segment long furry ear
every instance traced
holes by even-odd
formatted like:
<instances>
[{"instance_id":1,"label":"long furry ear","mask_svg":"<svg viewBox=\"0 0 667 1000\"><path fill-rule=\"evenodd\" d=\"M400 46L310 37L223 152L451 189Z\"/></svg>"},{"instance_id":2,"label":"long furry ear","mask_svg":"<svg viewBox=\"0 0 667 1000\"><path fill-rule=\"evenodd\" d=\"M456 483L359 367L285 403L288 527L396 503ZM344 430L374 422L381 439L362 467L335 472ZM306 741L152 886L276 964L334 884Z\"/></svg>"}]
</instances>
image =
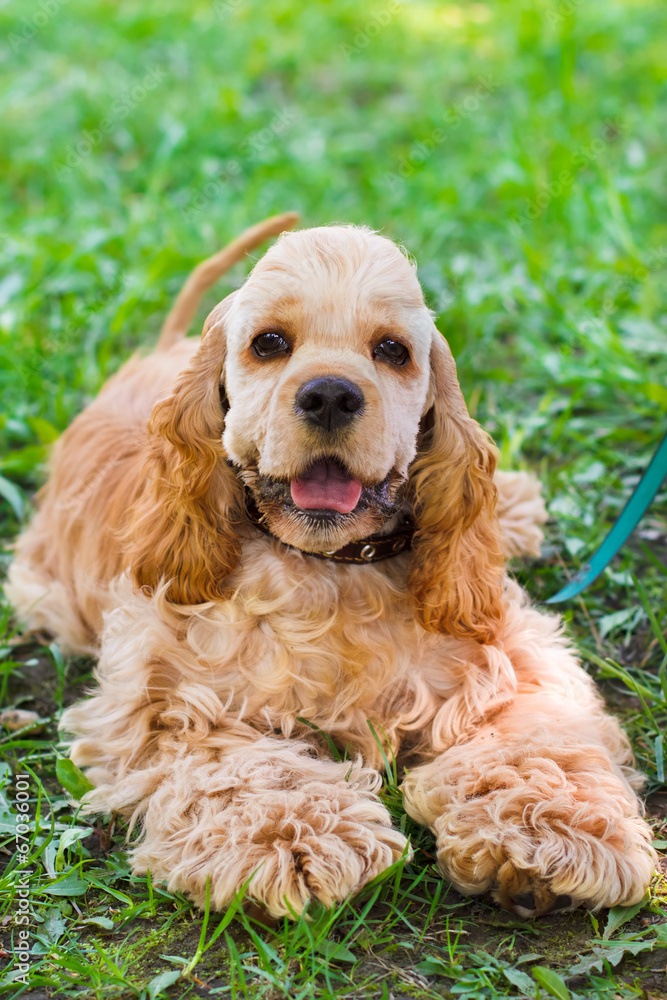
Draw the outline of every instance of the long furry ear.
<instances>
[{"instance_id":1,"label":"long furry ear","mask_svg":"<svg viewBox=\"0 0 667 1000\"><path fill-rule=\"evenodd\" d=\"M418 617L425 628L484 643L493 643L503 618L502 587L504 563L499 525L495 512L496 490L493 480L497 459L497 450L487 435L469 415L458 383L455 364L446 341L435 328L431 354L431 407L424 417L420 451L412 466L408 488L413 504L417 526L408 586L416 599Z\"/></svg>"},{"instance_id":2,"label":"long furry ear","mask_svg":"<svg viewBox=\"0 0 667 1000\"><path fill-rule=\"evenodd\" d=\"M137 586L153 589L163 581L169 581L167 599L179 604L196 604L225 597L225 580L238 562L240 547L236 528L243 515L243 488L227 460L221 441L224 421L220 384L225 352L223 318L229 304L230 295L207 318L201 345L187 369L181 373L170 396L155 404L150 418L146 465L147 485L130 512L124 539L125 563Z\"/></svg>"}]
</instances>

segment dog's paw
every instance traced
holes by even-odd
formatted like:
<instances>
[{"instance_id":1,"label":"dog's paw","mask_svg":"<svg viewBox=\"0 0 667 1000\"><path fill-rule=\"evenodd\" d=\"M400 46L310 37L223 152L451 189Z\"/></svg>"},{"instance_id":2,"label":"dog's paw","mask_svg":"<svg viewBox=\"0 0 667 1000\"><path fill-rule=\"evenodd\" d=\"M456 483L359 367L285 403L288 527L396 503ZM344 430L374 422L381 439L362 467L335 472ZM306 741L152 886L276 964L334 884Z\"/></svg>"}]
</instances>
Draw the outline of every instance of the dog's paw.
<instances>
[{"instance_id":1,"label":"dog's paw","mask_svg":"<svg viewBox=\"0 0 667 1000\"><path fill-rule=\"evenodd\" d=\"M642 899L652 875L654 864L643 831L635 829L618 830L621 842L593 841L563 833L559 845L532 836L528 858L522 848L518 857L512 857L512 843L505 842L506 855L500 857L498 851L480 843L473 849L477 876L484 870L486 877L482 882L469 881L462 884L460 865L453 859L450 847L445 841L438 840L438 855L440 867L464 892L479 892L490 889L493 897L503 908L522 917L532 917L575 909L580 906L595 910L605 907L634 905Z\"/></svg>"},{"instance_id":2,"label":"dog's paw","mask_svg":"<svg viewBox=\"0 0 667 1000\"><path fill-rule=\"evenodd\" d=\"M233 881L236 888L249 881L247 895L264 906L272 916L300 913L309 900L316 899L328 908L354 895L369 881L402 856L407 840L391 827L388 814L380 803L354 801L353 796L346 800L296 792L258 804L255 813L246 813L241 823L229 829L232 836L224 862L227 875L222 897L216 893L216 902L224 905L229 886L229 872L234 870Z\"/></svg>"},{"instance_id":3,"label":"dog's paw","mask_svg":"<svg viewBox=\"0 0 667 1000\"><path fill-rule=\"evenodd\" d=\"M377 772L355 765L318 761L299 757L300 773L282 771L278 762L250 760L221 774L207 766L208 776L192 775L187 807L181 810L171 788L153 795L146 819L146 836L134 853L136 871L147 870L167 882L169 889L182 892L203 907L209 882L210 906L220 910L229 904L244 885L247 898L256 902L273 917L300 913L313 898L330 907L352 896L402 855L408 842L401 833L392 828L390 815L374 793L380 780Z\"/></svg>"},{"instance_id":4,"label":"dog's paw","mask_svg":"<svg viewBox=\"0 0 667 1000\"><path fill-rule=\"evenodd\" d=\"M601 747L566 746L547 748L527 745L484 753L486 747L477 747L473 757L470 745L451 749L435 772L432 764L415 773L406 790L406 804L413 817L425 816L436 835L439 866L446 877L463 893L490 892L503 907L524 917L584 905L592 909L639 903L652 876L655 860L650 829L641 817L635 795L619 773L613 771Z\"/></svg>"},{"instance_id":5,"label":"dog's paw","mask_svg":"<svg viewBox=\"0 0 667 1000\"><path fill-rule=\"evenodd\" d=\"M509 864L506 871L498 872L498 886L492 893L493 898L505 909L523 918L541 916L551 913L570 911L583 904L589 906L588 901L581 901L567 894L556 895L549 887L549 882L531 878L527 873L518 871Z\"/></svg>"},{"instance_id":6,"label":"dog's paw","mask_svg":"<svg viewBox=\"0 0 667 1000\"><path fill-rule=\"evenodd\" d=\"M530 556L539 557L543 538L541 527L548 519L545 503L541 495L541 484L537 478L531 474L523 471L507 472L498 470L494 478L498 493L497 511L501 529L501 534L505 555L509 558Z\"/></svg>"},{"instance_id":7,"label":"dog's paw","mask_svg":"<svg viewBox=\"0 0 667 1000\"><path fill-rule=\"evenodd\" d=\"M480 892L491 890L494 899L506 909L524 917L541 915L557 910L569 910L581 905L594 909L619 905L632 905L640 901L652 876L654 864L650 830L639 815L619 814L619 799L588 801L569 790L567 805L559 795L539 801L529 795L524 802L511 803L506 789L499 788L469 802L469 808L453 813L446 810L435 824L440 869L464 892Z\"/></svg>"}]
</instances>

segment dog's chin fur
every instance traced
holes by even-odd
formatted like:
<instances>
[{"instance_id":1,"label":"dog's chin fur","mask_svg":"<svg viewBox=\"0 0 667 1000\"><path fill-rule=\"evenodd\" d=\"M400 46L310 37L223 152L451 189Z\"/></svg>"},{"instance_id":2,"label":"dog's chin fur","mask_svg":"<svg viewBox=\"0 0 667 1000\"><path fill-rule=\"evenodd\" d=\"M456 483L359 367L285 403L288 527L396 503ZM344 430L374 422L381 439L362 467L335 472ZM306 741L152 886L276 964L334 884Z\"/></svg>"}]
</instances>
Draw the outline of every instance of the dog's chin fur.
<instances>
[{"instance_id":1,"label":"dog's chin fur","mask_svg":"<svg viewBox=\"0 0 667 1000\"><path fill-rule=\"evenodd\" d=\"M259 474L256 469L243 471L242 477L264 519L267 528L283 542L306 552L319 552L335 551L350 543L358 541L380 531L402 511L404 479L393 470L379 484L363 486L358 504L351 513L342 513L327 509L304 510L298 507L291 498L290 481Z\"/></svg>"}]
</instances>

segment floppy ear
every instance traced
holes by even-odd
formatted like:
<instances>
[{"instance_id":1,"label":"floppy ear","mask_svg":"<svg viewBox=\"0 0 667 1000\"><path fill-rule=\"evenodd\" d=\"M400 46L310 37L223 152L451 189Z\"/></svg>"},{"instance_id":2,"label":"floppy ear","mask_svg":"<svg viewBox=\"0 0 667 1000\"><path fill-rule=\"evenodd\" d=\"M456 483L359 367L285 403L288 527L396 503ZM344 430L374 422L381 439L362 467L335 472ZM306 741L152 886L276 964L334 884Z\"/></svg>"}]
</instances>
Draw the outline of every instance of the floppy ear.
<instances>
[{"instance_id":1,"label":"floppy ear","mask_svg":"<svg viewBox=\"0 0 667 1000\"><path fill-rule=\"evenodd\" d=\"M148 480L146 488L133 507L125 535L125 562L137 585L153 589L162 581L169 581L167 599L179 604L196 604L225 597L225 580L238 561L241 546L235 529L243 515L243 487L227 461L221 440L224 420L220 389L225 349L223 318L229 305L230 296L210 314L205 324L202 343L187 369L181 373L170 396L155 404L149 424L148 454L145 469Z\"/></svg>"},{"instance_id":2,"label":"floppy ear","mask_svg":"<svg viewBox=\"0 0 667 1000\"><path fill-rule=\"evenodd\" d=\"M416 600L418 617L425 628L484 643L492 643L503 618L502 587L504 562L498 521L495 513L496 493L493 477L498 454L489 437L469 415L457 380L455 364L448 346L441 334L435 328L431 351L431 407L425 416L420 450L411 468L408 489L412 499L417 527L408 584Z\"/></svg>"}]
</instances>

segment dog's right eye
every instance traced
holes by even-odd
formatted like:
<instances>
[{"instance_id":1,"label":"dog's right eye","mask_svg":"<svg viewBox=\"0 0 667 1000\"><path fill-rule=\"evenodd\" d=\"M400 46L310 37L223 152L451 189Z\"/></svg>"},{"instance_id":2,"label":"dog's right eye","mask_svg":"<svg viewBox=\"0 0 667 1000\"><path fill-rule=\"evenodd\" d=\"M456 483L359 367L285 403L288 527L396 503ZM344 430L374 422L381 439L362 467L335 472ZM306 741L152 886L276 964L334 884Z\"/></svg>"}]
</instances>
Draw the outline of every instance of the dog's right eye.
<instances>
[{"instance_id":1,"label":"dog's right eye","mask_svg":"<svg viewBox=\"0 0 667 1000\"><path fill-rule=\"evenodd\" d=\"M279 333L275 332L264 332L255 337L252 343L252 348L255 354L259 357L267 357L283 353L288 353L290 349L289 345L285 338Z\"/></svg>"}]
</instances>

